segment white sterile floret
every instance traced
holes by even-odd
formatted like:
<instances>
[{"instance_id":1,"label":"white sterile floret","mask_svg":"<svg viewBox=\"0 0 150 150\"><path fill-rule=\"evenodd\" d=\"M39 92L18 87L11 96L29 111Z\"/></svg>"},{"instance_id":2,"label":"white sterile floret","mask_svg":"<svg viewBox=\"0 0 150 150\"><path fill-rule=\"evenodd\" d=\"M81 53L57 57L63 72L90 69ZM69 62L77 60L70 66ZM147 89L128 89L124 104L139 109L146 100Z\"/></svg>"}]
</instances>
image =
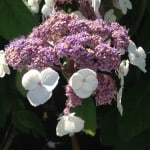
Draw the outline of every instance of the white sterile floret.
<instances>
[{"instance_id":1,"label":"white sterile floret","mask_svg":"<svg viewBox=\"0 0 150 150\"><path fill-rule=\"evenodd\" d=\"M10 70L7 63L6 64L5 52L2 50L0 50L0 76L1 78L5 76L5 74L10 74Z\"/></svg>"},{"instance_id":2,"label":"white sterile floret","mask_svg":"<svg viewBox=\"0 0 150 150\"><path fill-rule=\"evenodd\" d=\"M140 69L144 72L147 72L145 68L146 66L146 55L144 49L142 47L138 47L138 49L135 44L133 43L135 42L130 41L128 48L128 50L129 54L128 52L129 59L131 64L136 66L140 68L138 69Z\"/></svg>"},{"instance_id":3,"label":"white sterile floret","mask_svg":"<svg viewBox=\"0 0 150 150\"><path fill-rule=\"evenodd\" d=\"M116 20L116 16L114 15L114 11L115 10L111 9L110 10L106 12L104 16L104 20L109 22L112 23L110 22L115 22Z\"/></svg>"},{"instance_id":4,"label":"white sterile floret","mask_svg":"<svg viewBox=\"0 0 150 150\"><path fill-rule=\"evenodd\" d=\"M44 17L47 17L54 12L54 4L53 0L45 0L45 3L42 8L41 11Z\"/></svg>"},{"instance_id":5,"label":"white sterile floret","mask_svg":"<svg viewBox=\"0 0 150 150\"><path fill-rule=\"evenodd\" d=\"M129 60L123 60L120 65L118 73L119 78L121 78L121 76L126 76L129 70Z\"/></svg>"},{"instance_id":6,"label":"white sterile floret","mask_svg":"<svg viewBox=\"0 0 150 150\"><path fill-rule=\"evenodd\" d=\"M38 13L39 11L39 4L38 0L28 0L28 4L30 7L32 12L34 13Z\"/></svg>"},{"instance_id":7,"label":"white sterile floret","mask_svg":"<svg viewBox=\"0 0 150 150\"><path fill-rule=\"evenodd\" d=\"M99 9L101 2L101 0L92 0L92 6L94 9L94 11L97 17L101 15L99 13Z\"/></svg>"},{"instance_id":8,"label":"white sterile floret","mask_svg":"<svg viewBox=\"0 0 150 150\"><path fill-rule=\"evenodd\" d=\"M61 136L59 137L69 134L71 137L74 133L79 132L82 130L83 130L84 126L84 120L83 120L79 117L75 116L75 113L70 113L72 114L65 115L59 118L60 120L57 125L56 130L56 132L57 136Z\"/></svg>"},{"instance_id":9,"label":"white sterile floret","mask_svg":"<svg viewBox=\"0 0 150 150\"><path fill-rule=\"evenodd\" d=\"M113 3L115 7L121 10L124 15L127 14L127 9L132 9L132 2L131 4L130 0L113 0Z\"/></svg>"},{"instance_id":10,"label":"white sterile floret","mask_svg":"<svg viewBox=\"0 0 150 150\"><path fill-rule=\"evenodd\" d=\"M59 76L57 72L50 68L46 68L48 69L44 69L42 72L38 72L40 71L34 69L30 70L26 73L24 75L22 79L22 85L27 91L28 89L27 97L29 101L32 106L37 106L41 104L44 104L52 95L52 90L57 86L59 78Z\"/></svg>"},{"instance_id":11,"label":"white sterile floret","mask_svg":"<svg viewBox=\"0 0 150 150\"><path fill-rule=\"evenodd\" d=\"M122 86L119 90L119 92L117 92L117 108L121 116L123 115L123 107L121 102L123 90L123 88Z\"/></svg>"},{"instance_id":12,"label":"white sterile floret","mask_svg":"<svg viewBox=\"0 0 150 150\"><path fill-rule=\"evenodd\" d=\"M121 117L123 114L123 107L121 103L122 96L124 84L124 76L126 76L129 70L129 60L123 60L120 65L118 72L118 76L120 80L120 88L118 92L117 93L117 104L118 112L119 110Z\"/></svg>"},{"instance_id":13,"label":"white sterile floret","mask_svg":"<svg viewBox=\"0 0 150 150\"><path fill-rule=\"evenodd\" d=\"M81 69L73 74L70 79L69 81L69 85L70 85L77 96L81 98L88 98L93 92L97 87L98 85L98 81L96 73L92 70L87 68L85 69Z\"/></svg>"}]
</instances>

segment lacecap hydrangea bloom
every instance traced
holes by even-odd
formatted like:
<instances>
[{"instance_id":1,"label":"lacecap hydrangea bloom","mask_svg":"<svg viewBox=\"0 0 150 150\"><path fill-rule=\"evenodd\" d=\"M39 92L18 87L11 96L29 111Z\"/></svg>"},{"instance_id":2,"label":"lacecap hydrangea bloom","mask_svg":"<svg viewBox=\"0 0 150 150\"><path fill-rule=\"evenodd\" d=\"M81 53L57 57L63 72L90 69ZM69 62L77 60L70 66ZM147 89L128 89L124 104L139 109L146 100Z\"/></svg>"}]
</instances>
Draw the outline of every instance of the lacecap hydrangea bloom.
<instances>
[{"instance_id":1,"label":"lacecap hydrangea bloom","mask_svg":"<svg viewBox=\"0 0 150 150\"><path fill-rule=\"evenodd\" d=\"M59 75L60 74L64 75L67 84L65 85L66 105L64 109L64 116L61 117L56 130L58 136L62 136L68 134L72 134L81 131L84 127L84 121L79 117L72 114L71 107L77 107L90 97L94 99L96 106L102 105L111 104L113 100L120 106L123 87L122 82L124 77L127 73L127 68L122 61L122 55L129 53L129 59L130 63L135 65L135 58L130 53L141 55L142 55L142 63L145 63L145 57L143 54L141 49L130 52L130 38L128 35L128 30L116 22L109 22L105 21L101 18L93 20L79 19L77 15L72 13L68 14L57 12L51 15L47 20L37 27L35 27L29 35L25 37L21 37L10 42L5 48L5 55L7 64L14 69L21 71L25 69L29 71L22 77L22 84L25 89L28 90L27 97L29 101L33 106L37 106L43 104L51 98L52 92L58 83ZM112 76L116 75L120 81L120 87L118 88L116 82ZM121 106L118 109L122 116ZM37 92L41 90L41 95ZM61 132L60 128L64 129Z\"/></svg>"}]
</instances>

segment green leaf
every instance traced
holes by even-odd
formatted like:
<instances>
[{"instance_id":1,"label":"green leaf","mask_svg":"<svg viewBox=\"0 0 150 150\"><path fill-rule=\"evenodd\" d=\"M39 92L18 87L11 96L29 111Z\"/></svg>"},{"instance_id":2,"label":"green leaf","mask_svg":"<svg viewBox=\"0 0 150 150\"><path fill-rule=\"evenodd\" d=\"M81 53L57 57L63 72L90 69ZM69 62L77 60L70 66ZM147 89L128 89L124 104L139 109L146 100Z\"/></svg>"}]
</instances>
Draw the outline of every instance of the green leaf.
<instances>
[{"instance_id":1,"label":"green leaf","mask_svg":"<svg viewBox=\"0 0 150 150\"><path fill-rule=\"evenodd\" d=\"M149 96L150 91L150 87L148 82L146 80L145 82L141 80L141 81L137 83L134 87L128 87L128 90L124 92L123 100L124 114L123 116L118 123L119 129L119 134L122 140L124 141L128 141L130 140L141 133L145 130L149 128L150 124L150 116L149 118L150 110L150 94Z\"/></svg>"},{"instance_id":2,"label":"green leaf","mask_svg":"<svg viewBox=\"0 0 150 150\"><path fill-rule=\"evenodd\" d=\"M0 20L1 18L0 25L0 35L4 38L8 40L10 40L13 38L17 37L21 35L29 34L34 26L36 26L39 22L37 18L32 14L23 2L22 0L0 0Z\"/></svg>"},{"instance_id":3,"label":"green leaf","mask_svg":"<svg viewBox=\"0 0 150 150\"><path fill-rule=\"evenodd\" d=\"M33 134L37 136L41 136L45 137L46 135L46 133L42 123L41 124L41 120L32 112L28 111L16 111L14 114L13 123L14 127L23 132L28 133L29 133L31 130Z\"/></svg>"},{"instance_id":4,"label":"green leaf","mask_svg":"<svg viewBox=\"0 0 150 150\"><path fill-rule=\"evenodd\" d=\"M101 128L100 129L100 136L102 144L105 145L110 146L114 144L116 140L118 135L117 134L117 119L118 115L119 115L117 110L115 109L110 108L111 110L103 115L101 118L100 123Z\"/></svg>"},{"instance_id":5,"label":"green leaf","mask_svg":"<svg viewBox=\"0 0 150 150\"><path fill-rule=\"evenodd\" d=\"M1 110L0 117L0 128L3 128L5 125L7 120L12 108L13 103L13 99L9 98L7 92L7 83L5 79L0 79L0 86L1 84L0 89L0 112Z\"/></svg>"},{"instance_id":6,"label":"green leaf","mask_svg":"<svg viewBox=\"0 0 150 150\"><path fill-rule=\"evenodd\" d=\"M149 140L148 140L150 137L149 132L150 134L149 130L147 130L145 131L139 135L135 137L131 140L127 142L121 141L121 139L118 139L114 145L114 150L147 150L147 148L149 144Z\"/></svg>"},{"instance_id":7,"label":"green leaf","mask_svg":"<svg viewBox=\"0 0 150 150\"><path fill-rule=\"evenodd\" d=\"M94 102L93 99L89 98L83 100L83 104L81 106L77 106L77 107L71 109L71 112L75 112L77 116L81 117L85 122L85 124L84 129L86 133L91 135L93 136L95 135L96 125L96 107Z\"/></svg>"}]
</instances>

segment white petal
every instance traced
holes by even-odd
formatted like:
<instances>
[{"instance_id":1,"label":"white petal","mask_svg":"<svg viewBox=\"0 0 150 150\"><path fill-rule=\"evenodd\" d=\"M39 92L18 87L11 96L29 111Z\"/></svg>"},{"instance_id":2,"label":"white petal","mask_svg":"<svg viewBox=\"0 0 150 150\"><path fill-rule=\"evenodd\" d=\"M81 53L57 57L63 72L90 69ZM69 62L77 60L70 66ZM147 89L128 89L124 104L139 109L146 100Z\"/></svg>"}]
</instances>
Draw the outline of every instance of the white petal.
<instances>
[{"instance_id":1,"label":"white petal","mask_svg":"<svg viewBox=\"0 0 150 150\"><path fill-rule=\"evenodd\" d=\"M39 105L44 104L49 98L50 100L51 95L52 97L52 92L48 91L45 87L39 86L39 87L29 91L27 94L27 97L31 105L35 107Z\"/></svg>"},{"instance_id":2,"label":"white petal","mask_svg":"<svg viewBox=\"0 0 150 150\"><path fill-rule=\"evenodd\" d=\"M94 75L89 75L85 78L86 80L90 85L92 89L93 92L97 87L98 85L98 80L96 76Z\"/></svg>"},{"instance_id":3,"label":"white petal","mask_svg":"<svg viewBox=\"0 0 150 150\"><path fill-rule=\"evenodd\" d=\"M0 76L2 79L5 75L4 67L1 63L0 65Z\"/></svg>"},{"instance_id":4,"label":"white petal","mask_svg":"<svg viewBox=\"0 0 150 150\"><path fill-rule=\"evenodd\" d=\"M99 9L101 2L101 0L92 0L92 6L94 9L94 11L96 15L97 16L101 15L99 13Z\"/></svg>"},{"instance_id":5,"label":"white petal","mask_svg":"<svg viewBox=\"0 0 150 150\"><path fill-rule=\"evenodd\" d=\"M80 117L74 116L69 116L69 120L75 124L72 126L74 128L70 129L70 133L80 132L84 127L84 119L83 121ZM69 125L68 127L66 126L67 129L69 129ZM69 132L69 131L68 130L68 132Z\"/></svg>"},{"instance_id":6,"label":"white petal","mask_svg":"<svg viewBox=\"0 0 150 150\"><path fill-rule=\"evenodd\" d=\"M123 107L121 103L122 96L123 90L122 86L119 90L119 92L117 94L117 104L118 112L119 110L121 117L123 114Z\"/></svg>"},{"instance_id":7,"label":"white petal","mask_svg":"<svg viewBox=\"0 0 150 150\"><path fill-rule=\"evenodd\" d=\"M51 91L57 86L59 78L59 74L54 70L50 68L46 68L48 69L44 69L40 74L41 84L45 86L46 87Z\"/></svg>"},{"instance_id":8,"label":"white petal","mask_svg":"<svg viewBox=\"0 0 150 150\"><path fill-rule=\"evenodd\" d=\"M5 53L3 50L0 50L0 64L6 64Z\"/></svg>"},{"instance_id":9,"label":"white petal","mask_svg":"<svg viewBox=\"0 0 150 150\"><path fill-rule=\"evenodd\" d=\"M35 4L35 0L28 0L28 5L31 6Z\"/></svg>"},{"instance_id":10,"label":"white petal","mask_svg":"<svg viewBox=\"0 0 150 150\"><path fill-rule=\"evenodd\" d=\"M56 129L56 135L61 137L62 136L66 135L65 126L65 121L63 117L62 117L60 121L58 123Z\"/></svg>"},{"instance_id":11,"label":"white petal","mask_svg":"<svg viewBox=\"0 0 150 150\"><path fill-rule=\"evenodd\" d=\"M3 66L5 73L9 75L10 74L10 70L8 66L9 65L3 64Z\"/></svg>"},{"instance_id":12,"label":"white petal","mask_svg":"<svg viewBox=\"0 0 150 150\"><path fill-rule=\"evenodd\" d=\"M50 13L51 15L53 11L53 7L49 7L49 6L45 4L45 6L44 4L41 10L42 14L46 17L50 15Z\"/></svg>"},{"instance_id":13,"label":"white petal","mask_svg":"<svg viewBox=\"0 0 150 150\"><path fill-rule=\"evenodd\" d=\"M124 15L128 14L127 13L127 8L125 6L121 6L121 10Z\"/></svg>"},{"instance_id":14,"label":"white petal","mask_svg":"<svg viewBox=\"0 0 150 150\"><path fill-rule=\"evenodd\" d=\"M77 96L81 98L88 98L90 96L92 96L90 95L94 92L93 91L89 91L82 89L78 89L74 91Z\"/></svg>"},{"instance_id":15,"label":"white petal","mask_svg":"<svg viewBox=\"0 0 150 150\"><path fill-rule=\"evenodd\" d=\"M135 62L136 58L136 57L134 53L129 53L128 56L131 64L135 65L136 61Z\"/></svg>"},{"instance_id":16,"label":"white petal","mask_svg":"<svg viewBox=\"0 0 150 150\"><path fill-rule=\"evenodd\" d=\"M142 57L144 59L146 59L146 55L144 49L142 47L138 47L137 51L141 58Z\"/></svg>"},{"instance_id":17,"label":"white petal","mask_svg":"<svg viewBox=\"0 0 150 150\"><path fill-rule=\"evenodd\" d=\"M34 4L36 5L32 5L31 8L32 12L34 13L38 13L39 11L39 4Z\"/></svg>"},{"instance_id":18,"label":"white petal","mask_svg":"<svg viewBox=\"0 0 150 150\"><path fill-rule=\"evenodd\" d=\"M73 74L69 80L69 84L74 90L78 89L82 86L83 78L78 72L77 72Z\"/></svg>"},{"instance_id":19,"label":"white petal","mask_svg":"<svg viewBox=\"0 0 150 150\"><path fill-rule=\"evenodd\" d=\"M129 70L129 60L123 60L120 65L119 70L119 74L123 74L121 75L126 76Z\"/></svg>"},{"instance_id":20,"label":"white petal","mask_svg":"<svg viewBox=\"0 0 150 150\"><path fill-rule=\"evenodd\" d=\"M128 9L132 9L132 2L131 4L130 0L125 0L126 4L126 6Z\"/></svg>"},{"instance_id":21,"label":"white petal","mask_svg":"<svg viewBox=\"0 0 150 150\"><path fill-rule=\"evenodd\" d=\"M116 6L116 8L121 9L119 4L118 0L113 0L113 4L115 8Z\"/></svg>"},{"instance_id":22,"label":"white petal","mask_svg":"<svg viewBox=\"0 0 150 150\"><path fill-rule=\"evenodd\" d=\"M121 103L119 102L118 101L117 106L118 110L121 116L123 115L123 107Z\"/></svg>"},{"instance_id":23,"label":"white petal","mask_svg":"<svg viewBox=\"0 0 150 150\"><path fill-rule=\"evenodd\" d=\"M141 59L137 59L139 60L135 60L137 61L133 63L135 64L132 64L136 66L140 68L138 69L141 69L145 74L147 72L145 68L146 66L145 60Z\"/></svg>"},{"instance_id":24,"label":"white petal","mask_svg":"<svg viewBox=\"0 0 150 150\"><path fill-rule=\"evenodd\" d=\"M145 70L146 64L145 59L143 59L142 57L138 56L138 57L135 56L140 54L129 53L129 56L128 54L130 61L130 63L138 67L144 72L146 72L146 68Z\"/></svg>"},{"instance_id":25,"label":"white petal","mask_svg":"<svg viewBox=\"0 0 150 150\"><path fill-rule=\"evenodd\" d=\"M125 49L121 48L120 50L119 48L120 55L124 55L125 53Z\"/></svg>"},{"instance_id":26,"label":"white petal","mask_svg":"<svg viewBox=\"0 0 150 150\"><path fill-rule=\"evenodd\" d=\"M30 70L26 73L23 75L22 82L22 86L27 90L31 90L37 88L37 87L41 85L38 85L41 83L40 78L40 72L36 71L38 70L31 69L33 70Z\"/></svg>"},{"instance_id":27,"label":"white petal","mask_svg":"<svg viewBox=\"0 0 150 150\"><path fill-rule=\"evenodd\" d=\"M53 0L45 0L45 4L50 7L53 7L54 5L54 4Z\"/></svg>"},{"instance_id":28,"label":"white petal","mask_svg":"<svg viewBox=\"0 0 150 150\"><path fill-rule=\"evenodd\" d=\"M116 16L114 15L114 11L115 10L111 9L105 13L104 18L105 21L112 22L116 21Z\"/></svg>"},{"instance_id":29,"label":"white petal","mask_svg":"<svg viewBox=\"0 0 150 150\"><path fill-rule=\"evenodd\" d=\"M129 42L128 48L128 52L130 52L135 53L137 49L136 45L135 44L131 39Z\"/></svg>"},{"instance_id":30,"label":"white petal","mask_svg":"<svg viewBox=\"0 0 150 150\"><path fill-rule=\"evenodd\" d=\"M93 91L92 87L89 82L85 82L81 85L83 86L81 87L83 90L91 93L91 91Z\"/></svg>"},{"instance_id":31,"label":"white petal","mask_svg":"<svg viewBox=\"0 0 150 150\"><path fill-rule=\"evenodd\" d=\"M96 74L93 70L86 68L85 69L81 69L77 72L80 73L83 77L87 77L85 76L91 75L96 76Z\"/></svg>"}]
</instances>

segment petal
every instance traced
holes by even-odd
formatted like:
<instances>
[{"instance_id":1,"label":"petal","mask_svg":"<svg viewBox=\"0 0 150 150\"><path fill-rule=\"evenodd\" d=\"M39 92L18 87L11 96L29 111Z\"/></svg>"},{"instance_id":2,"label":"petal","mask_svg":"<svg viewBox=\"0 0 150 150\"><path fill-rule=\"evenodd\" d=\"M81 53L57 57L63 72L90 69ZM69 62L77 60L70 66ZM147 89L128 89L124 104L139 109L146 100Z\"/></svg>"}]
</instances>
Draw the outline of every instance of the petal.
<instances>
[{"instance_id":1,"label":"petal","mask_svg":"<svg viewBox=\"0 0 150 150\"><path fill-rule=\"evenodd\" d=\"M123 114L123 108L121 102L123 90L122 86L119 90L119 92L117 94L117 104L118 112L119 110L121 117Z\"/></svg>"},{"instance_id":2,"label":"petal","mask_svg":"<svg viewBox=\"0 0 150 150\"><path fill-rule=\"evenodd\" d=\"M89 92L93 91L92 87L89 82L85 82L83 83L81 88L85 91Z\"/></svg>"},{"instance_id":3,"label":"petal","mask_svg":"<svg viewBox=\"0 0 150 150\"><path fill-rule=\"evenodd\" d=\"M101 0L92 0L92 6L94 9L95 14L98 16L101 15L99 13L99 9L101 2Z\"/></svg>"},{"instance_id":4,"label":"petal","mask_svg":"<svg viewBox=\"0 0 150 150\"><path fill-rule=\"evenodd\" d=\"M6 64L5 53L3 50L0 50L0 64Z\"/></svg>"},{"instance_id":5,"label":"petal","mask_svg":"<svg viewBox=\"0 0 150 150\"><path fill-rule=\"evenodd\" d=\"M141 69L145 74L147 72L145 68L146 67L146 63L144 59L139 59L135 61L137 62L133 64L138 67L140 68L138 69Z\"/></svg>"},{"instance_id":6,"label":"petal","mask_svg":"<svg viewBox=\"0 0 150 150\"><path fill-rule=\"evenodd\" d=\"M88 75L92 75L96 76L96 74L93 70L86 68L85 69L81 69L77 72L80 73L84 78L87 77Z\"/></svg>"},{"instance_id":7,"label":"petal","mask_svg":"<svg viewBox=\"0 0 150 150\"><path fill-rule=\"evenodd\" d=\"M30 70L26 73L23 75L22 82L22 86L27 90L31 90L38 87L40 83L40 72L36 70L32 69L33 70Z\"/></svg>"},{"instance_id":8,"label":"petal","mask_svg":"<svg viewBox=\"0 0 150 150\"><path fill-rule=\"evenodd\" d=\"M53 7L54 5L54 4L53 0L45 0L45 4L50 7Z\"/></svg>"},{"instance_id":9,"label":"petal","mask_svg":"<svg viewBox=\"0 0 150 150\"><path fill-rule=\"evenodd\" d=\"M125 53L125 49L121 48L119 49L120 55L124 55Z\"/></svg>"},{"instance_id":10,"label":"petal","mask_svg":"<svg viewBox=\"0 0 150 150\"><path fill-rule=\"evenodd\" d=\"M128 9L132 9L132 2L131 4L130 0L125 0L126 4L126 6Z\"/></svg>"},{"instance_id":11,"label":"petal","mask_svg":"<svg viewBox=\"0 0 150 150\"><path fill-rule=\"evenodd\" d=\"M0 65L0 76L2 79L5 75L4 67L1 63Z\"/></svg>"},{"instance_id":12,"label":"petal","mask_svg":"<svg viewBox=\"0 0 150 150\"><path fill-rule=\"evenodd\" d=\"M58 123L56 127L56 135L61 137L62 136L66 135L65 126L65 121L63 117L62 117Z\"/></svg>"},{"instance_id":13,"label":"petal","mask_svg":"<svg viewBox=\"0 0 150 150\"><path fill-rule=\"evenodd\" d=\"M5 73L9 75L10 74L10 70L8 66L9 65L3 64L4 69Z\"/></svg>"},{"instance_id":14,"label":"petal","mask_svg":"<svg viewBox=\"0 0 150 150\"><path fill-rule=\"evenodd\" d=\"M79 89L82 85L83 81L83 77L77 72L73 74L69 80L69 84L74 90Z\"/></svg>"},{"instance_id":15,"label":"petal","mask_svg":"<svg viewBox=\"0 0 150 150\"><path fill-rule=\"evenodd\" d=\"M90 95L91 97L91 95L93 91L87 91L83 89L78 89L73 91L75 92L75 93L78 97L83 98L88 98Z\"/></svg>"},{"instance_id":16,"label":"petal","mask_svg":"<svg viewBox=\"0 0 150 150\"><path fill-rule=\"evenodd\" d=\"M120 6L118 0L113 0L113 4L115 8L116 6L116 8L120 9Z\"/></svg>"},{"instance_id":17,"label":"petal","mask_svg":"<svg viewBox=\"0 0 150 150\"><path fill-rule=\"evenodd\" d=\"M36 0L28 0L28 5L30 6L34 5L35 1Z\"/></svg>"},{"instance_id":18,"label":"petal","mask_svg":"<svg viewBox=\"0 0 150 150\"><path fill-rule=\"evenodd\" d=\"M51 91L57 86L59 78L59 74L54 70L50 68L46 68L48 69L44 69L40 74L41 84L42 84L46 87Z\"/></svg>"},{"instance_id":19,"label":"petal","mask_svg":"<svg viewBox=\"0 0 150 150\"><path fill-rule=\"evenodd\" d=\"M123 115L123 107L121 103L119 101L117 104L117 108L121 116Z\"/></svg>"},{"instance_id":20,"label":"petal","mask_svg":"<svg viewBox=\"0 0 150 150\"><path fill-rule=\"evenodd\" d=\"M33 12L34 13L38 13L39 11L39 4L38 3L31 6L32 13Z\"/></svg>"},{"instance_id":21,"label":"petal","mask_svg":"<svg viewBox=\"0 0 150 150\"><path fill-rule=\"evenodd\" d=\"M128 56L131 64L137 63L136 62L136 60L135 62L136 58L136 57L134 53L129 53Z\"/></svg>"},{"instance_id":22,"label":"petal","mask_svg":"<svg viewBox=\"0 0 150 150\"><path fill-rule=\"evenodd\" d=\"M137 51L140 57L143 57L141 58L146 59L146 55L144 49L142 47L138 47Z\"/></svg>"},{"instance_id":23,"label":"petal","mask_svg":"<svg viewBox=\"0 0 150 150\"><path fill-rule=\"evenodd\" d=\"M52 95L52 92L48 91L45 87L39 86L39 87L29 91L27 94L27 97L31 105L35 107L39 105L43 104L47 101L49 100Z\"/></svg>"},{"instance_id":24,"label":"petal","mask_svg":"<svg viewBox=\"0 0 150 150\"><path fill-rule=\"evenodd\" d=\"M50 15L50 13L51 15L53 11L53 7L49 7L49 6L45 4L45 6L44 4L41 10L42 14L46 17Z\"/></svg>"},{"instance_id":25,"label":"petal","mask_svg":"<svg viewBox=\"0 0 150 150\"><path fill-rule=\"evenodd\" d=\"M129 42L128 48L128 52L136 53L137 48L135 44L131 39Z\"/></svg>"},{"instance_id":26,"label":"petal","mask_svg":"<svg viewBox=\"0 0 150 150\"><path fill-rule=\"evenodd\" d=\"M116 21L116 16L114 15L114 11L115 10L111 9L105 13L104 20L109 21L107 22L112 22Z\"/></svg>"},{"instance_id":27,"label":"petal","mask_svg":"<svg viewBox=\"0 0 150 150\"><path fill-rule=\"evenodd\" d=\"M86 80L90 85L92 89L93 92L97 87L98 85L98 80L96 76L94 75L88 75L86 78Z\"/></svg>"},{"instance_id":28,"label":"petal","mask_svg":"<svg viewBox=\"0 0 150 150\"><path fill-rule=\"evenodd\" d=\"M72 120L70 121L74 123L74 127L71 132L73 133L80 132L84 127L84 119L83 121L80 117L74 116L69 116L69 120Z\"/></svg>"},{"instance_id":29,"label":"petal","mask_svg":"<svg viewBox=\"0 0 150 150\"><path fill-rule=\"evenodd\" d=\"M124 76L126 76L129 70L129 60L123 60L120 65L119 72L120 73Z\"/></svg>"}]
</instances>

